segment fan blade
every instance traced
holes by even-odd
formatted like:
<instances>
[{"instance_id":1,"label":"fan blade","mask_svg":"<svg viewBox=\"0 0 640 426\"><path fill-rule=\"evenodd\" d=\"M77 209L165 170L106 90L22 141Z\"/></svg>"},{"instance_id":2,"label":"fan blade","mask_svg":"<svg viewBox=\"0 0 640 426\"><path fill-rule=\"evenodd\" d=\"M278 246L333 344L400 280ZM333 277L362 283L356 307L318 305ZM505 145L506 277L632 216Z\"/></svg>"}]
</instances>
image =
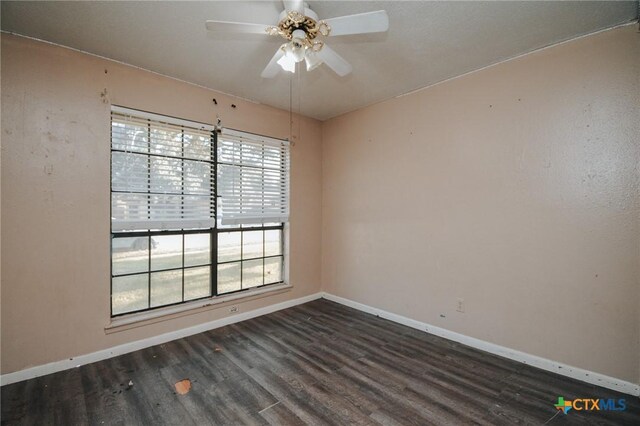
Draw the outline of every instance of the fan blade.
<instances>
[{"instance_id":1,"label":"fan blade","mask_svg":"<svg viewBox=\"0 0 640 426\"><path fill-rule=\"evenodd\" d=\"M231 22L220 21L206 20L206 26L207 30L215 32L245 33L262 34L267 35L266 29L270 25L264 24L245 23Z\"/></svg>"},{"instance_id":2,"label":"fan blade","mask_svg":"<svg viewBox=\"0 0 640 426\"><path fill-rule=\"evenodd\" d=\"M335 72L342 77L350 73L351 73L352 69L351 65L332 49L325 44L322 48L317 54L320 59Z\"/></svg>"},{"instance_id":3,"label":"fan blade","mask_svg":"<svg viewBox=\"0 0 640 426\"><path fill-rule=\"evenodd\" d=\"M261 74L261 78L274 78L280 70L280 66L277 62L284 54L283 48L278 48L276 52Z\"/></svg>"},{"instance_id":4,"label":"fan blade","mask_svg":"<svg viewBox=\"0 0 640 426\"><path fill-rule=\"evenodd\" d=\"M385 10L376 11L333 18L324 21L331 27L330 36L336 36L356 34L382 32L388 31L389 25L389 19Z\"/></svg>"},{"instance_id":5,"label":"fan blade","mask_svg":"<svg viewBox=\"0 0 640 426\"><path fill-rule=\"evenodd\" d=\"M304 4L303 0L283 0L285 10L288 12L290 11L294 11L304 15Z\"/></svg>"}]
</instances>

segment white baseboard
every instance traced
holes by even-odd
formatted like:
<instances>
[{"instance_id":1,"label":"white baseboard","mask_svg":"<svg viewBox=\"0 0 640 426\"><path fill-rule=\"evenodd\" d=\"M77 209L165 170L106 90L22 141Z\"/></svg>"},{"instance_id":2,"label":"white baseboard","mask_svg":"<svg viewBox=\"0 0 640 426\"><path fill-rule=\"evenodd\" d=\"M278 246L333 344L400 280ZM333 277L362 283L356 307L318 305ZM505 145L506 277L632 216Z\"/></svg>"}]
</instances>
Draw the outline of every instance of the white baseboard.
<instances>
[{"instance_id":1,"label":"white baseboard","mask_svg":"<svg viewBox=\"0 0 640 426\"><path fill-rule=\"evenodd\" d=\"M344 298L323 292L322 297L349 307L419 330L481 350L545 370L588 383L635 396L640 396L640 384L636 384L598 373L575 367L562 363L522 352L461 334L373 307Z\"/></svg>"},{"instance_id":2,"label":"white baseboard","mask_svg":"<svg viewBox=\"0 0 640 426\"><path fill-rule=\"evenodd\" d=\"M264 315L318 299L322 297L327 299L385 319L481 350L588 383L636 396L640 396L640 385L529 354L454 332L363 304L324 292L314 294L249 311L179 330L132 342L99 351L6 374L0 376L0 385L5 385L69 369L121 355L228 325Z\"/></svg>"},{"instance_id":3,"label":"white baseboard","mask_svg":"<svg viewBox=\"0 0 640 426\"><path fill-rule=\"evenodd\" d=\"M73 368L83 365L103 360L171 341L246 320L305 303L321 298L323 293L316 293L310 295L234 315L205 323L140 340L127 343L88 354L29 368L0 376L0 382L1 386Z\"/></svg>"}]
</instances>

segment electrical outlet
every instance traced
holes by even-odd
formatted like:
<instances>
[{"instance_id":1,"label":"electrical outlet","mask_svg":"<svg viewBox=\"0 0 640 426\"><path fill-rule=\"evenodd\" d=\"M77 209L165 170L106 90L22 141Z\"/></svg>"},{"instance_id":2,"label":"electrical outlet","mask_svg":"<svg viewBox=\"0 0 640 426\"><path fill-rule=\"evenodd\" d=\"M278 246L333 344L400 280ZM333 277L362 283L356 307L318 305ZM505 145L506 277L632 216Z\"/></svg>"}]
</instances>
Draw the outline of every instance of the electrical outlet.
<instances>
[{"instance_id":1,"label":"electrical outlet","mask_svg":"<svg viewBox=\"0 0 640 426\"><path fill-rule=\"evenodd\" d=\"M238 312L238 306L231 306L229 310L230 313L234 313Z\"/></svg>"},{"instance_id":2,"label":"electrical outlet","mask_svg":"<svg viewBox=\"0 0 640 426\"><path fill-rule=\"evenodd\" d=\"M463 313L465 312L464 305L464 299L460 298L458 298L457 301L457 306L456 311L459 312Z\"/></svg>"}]
</instances>

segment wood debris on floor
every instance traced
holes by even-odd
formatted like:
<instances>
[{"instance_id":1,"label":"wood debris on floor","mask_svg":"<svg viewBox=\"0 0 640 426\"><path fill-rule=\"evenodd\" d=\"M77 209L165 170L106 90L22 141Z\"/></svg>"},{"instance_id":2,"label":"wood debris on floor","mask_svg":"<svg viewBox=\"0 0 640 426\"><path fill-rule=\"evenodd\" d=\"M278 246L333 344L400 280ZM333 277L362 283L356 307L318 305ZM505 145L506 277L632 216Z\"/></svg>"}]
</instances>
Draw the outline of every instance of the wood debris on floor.
<instances>
[{"instance_id":1,"label":"wood debris on floor","mask_svg":"<svg viewBox=\"0 0 640 426\"><path fill-rule=\"evenodd\" d=\"M181 395L185 395L186 394L190 391L191 387L191 381L188 379L184 379L174 384L177 393Z\"/></svg>"}]
</instances>

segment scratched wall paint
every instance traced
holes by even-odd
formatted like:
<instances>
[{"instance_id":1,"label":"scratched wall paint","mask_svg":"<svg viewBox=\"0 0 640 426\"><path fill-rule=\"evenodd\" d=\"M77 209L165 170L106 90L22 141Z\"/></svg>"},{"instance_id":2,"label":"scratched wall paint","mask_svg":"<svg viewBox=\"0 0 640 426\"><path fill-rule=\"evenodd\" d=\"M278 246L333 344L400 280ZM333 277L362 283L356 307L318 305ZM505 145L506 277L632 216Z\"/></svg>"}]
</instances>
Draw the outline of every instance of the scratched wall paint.
<instances>
[{"instance_id":1,"label":"scratched wall paint","mask_svg":"<svg viewBox=\"0 0 640 426\"><path fill-rule=\"evenodd\" d=\"M633 382L640 383L640 221L638 188L640 155L640 37L635 26L628 26L544 50L422 91L347 114L323 123L323 288L328 292L497 344ZM456 312L457 298L464 298L465 313Z\"/></svg>"},{"instance_id":2,"label":"scratched wall paint","mask_svg":"<svg viewBox=\"0 0 640 426\"><path fill-rule=\"evenodd\" d=\"M228 316L228 305L146 326L106 335L104 328L109 322L110 261L109 174L109 103L210 123L220 114L225 126L277 137L289 137L289 112L245 101L137 69L58 47L2 33L2 300L2 374L88 353ZM290 274L291 291L237 304L242 312L318 292L320 287L321 183L321 127L318 121L294 116L296 144L292 151L291 242Z\"/></svg>"}]
</instances>

